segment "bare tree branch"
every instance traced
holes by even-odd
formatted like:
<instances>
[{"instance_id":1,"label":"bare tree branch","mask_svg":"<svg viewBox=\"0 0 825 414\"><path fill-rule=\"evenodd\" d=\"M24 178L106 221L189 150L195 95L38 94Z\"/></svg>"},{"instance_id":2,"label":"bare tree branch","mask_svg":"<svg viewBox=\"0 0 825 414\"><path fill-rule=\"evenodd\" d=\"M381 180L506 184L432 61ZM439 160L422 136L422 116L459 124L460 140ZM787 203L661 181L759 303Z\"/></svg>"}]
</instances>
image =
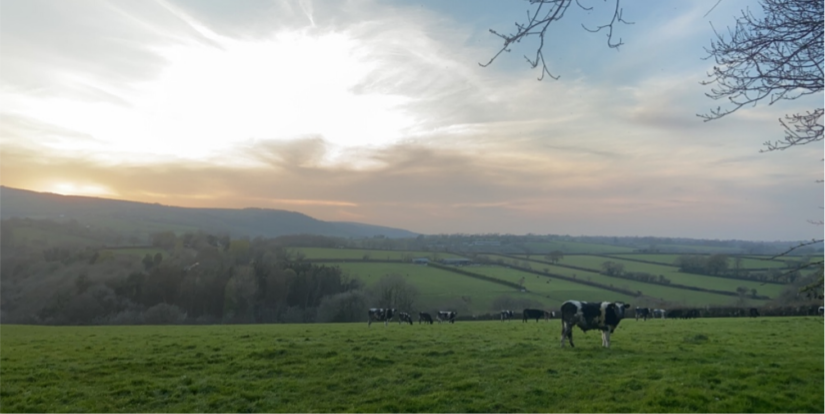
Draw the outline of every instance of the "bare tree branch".
<instances>
[{"instance_id":1,"label":"bare tree branch","mask_svg":"<svg viewBox=\"0 0 825 414\"><path fill-rule=\"evenodd\" d=\"M795 250L804 247L820 243L822 243L824 239L814 239L808 242L803 242L796 246L790 248L781 253L770 258L769 261L780 257L786 256Z\"/></svg>"},{"instance_id":2,"label":"bare tree branch","mask_svg":"<svg viewBox=\"0 0 825 414\"><path fill-rule=\"evenodd\" d=\"M825 113L825 109L818 108L811 112L804 114L785 115L785 120L779 119L779 121L785 130L785 137L783 141L765 142L766 149L764 149L760 152L766 152L786 149L796 145L802 145L823 140L823 116Z\"/></svg>"},{"instance_id":3,"label":"bare tree branch","mask_svg":"<svg viewBox=\"0 0 825 414\"><path fill-rule=\"evenodd\" d=\"M714 5L703 17L707 17L721 2L723 0L717 0L717 1Z\"/></svg>"},{"instance_id":4,"label":"bare tree branch","mask_svg":"<svg viewBox=\"0 0 825 414\"><path fill-rule=\"evenodd\" d=\"M822 93L825 74L823 67L823 43L825 3L820 0L760 0L763 17L757 17L748 9L742 11L734 28L728 28L726 36L713 29L716 37L707 51L709 55L706 59L714 58L716 64L707 75L709 79L700 83L712 87L711 92L705 94L713 100L727 100L729 107L719 106L704 114L696 114L707 122L724 117L746 106L754 106L765 99L770 105L782 100L794 100L804 96ZM823 108L817 108L805 114L792 114L779 121L787 133L783 141L766 142L766 151L783 150L792 146L821 141L823 137Z\"/></svg>"},{"instance_id":5,"label":"bare tree branch","mask_svg":"<svg viewBox=\"0 0 825 414\"><path fill-rule=\"evenodd\" d=\"M503 52L510 52L510 46L532 36L538 36L539 42L533 58L523 56L532 69L541 66L541 74L537 80L543 80L545 75L557 80L560 76L551 74L544 54L545 38L552 23L561 20L574 0L528 0L531 5L535 7L535 11L527 11L526 23L515 22L516 29L515 33L506 34L490 29L491 33L503 39L503 44L500 50L486 63L479 63L481 67L486 67L493 63ZM634 24L623 19L620 4L621 0L613 0L615 4L614 14L609 23L598 26L594 29L589 29L583 23L581 27L590 32L598 32L607 28L607 47L617 49L624 44L621 39L614 41L614 25L619 22L626 24ZM594 8L584 6L580 0L575 0L576 5L584 10L589 11Z\"/></svg>"}]
</instances>

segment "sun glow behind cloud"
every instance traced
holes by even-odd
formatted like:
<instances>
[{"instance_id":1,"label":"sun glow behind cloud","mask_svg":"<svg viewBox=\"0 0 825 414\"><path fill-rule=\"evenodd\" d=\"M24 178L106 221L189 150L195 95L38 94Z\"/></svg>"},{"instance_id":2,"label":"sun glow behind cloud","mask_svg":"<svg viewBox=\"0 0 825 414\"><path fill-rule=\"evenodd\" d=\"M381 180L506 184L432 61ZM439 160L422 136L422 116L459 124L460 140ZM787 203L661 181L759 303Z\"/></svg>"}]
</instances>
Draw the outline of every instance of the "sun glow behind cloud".
<instances>
[{"instance_id":1,"label":"sun glow behind cloud","mask_svg":"<svg viewBox=\"0 0 825 414\"><path fill-rule=\"evenodd\" d=\"M122 102L92 101L60 97L41 97L8 92L4 98L14 102L15 115L36 119L40 122L87 135L91 140L57 140L43 144L54 150L90 155L104 151L112 161L150 163L153 157L204 160L226 155L226 151L242 143L273 140L286 141L313 136L320 137L330 146L325 156L332 157L351 147L388 145L402 139L416 122L415 116L404 108L411 97L364 88L369 76L386 64L373 56L371 46L351 37L345 32L315 32L307 30L283 31L265 39L241 40L213 35L215 41L210 44L191 42L151 47L167 62L157 78L133 83L117 92ZM106 88L106 80L99 79L102 88Z\"/></svg>"},{"instance_id":2,"label":"sun glow behind cloud","mask_svg":"<svg viewBox=\"0 0 825 414\"><path fill-rule=\"evenodd\" d=\"M93 184L80 184L69 182L58 182L53 184L48 188L44 189L44 191L62 195L74 195L110 197L118 195L116 193L105 187Z\"/></svg>"}]
</instances>

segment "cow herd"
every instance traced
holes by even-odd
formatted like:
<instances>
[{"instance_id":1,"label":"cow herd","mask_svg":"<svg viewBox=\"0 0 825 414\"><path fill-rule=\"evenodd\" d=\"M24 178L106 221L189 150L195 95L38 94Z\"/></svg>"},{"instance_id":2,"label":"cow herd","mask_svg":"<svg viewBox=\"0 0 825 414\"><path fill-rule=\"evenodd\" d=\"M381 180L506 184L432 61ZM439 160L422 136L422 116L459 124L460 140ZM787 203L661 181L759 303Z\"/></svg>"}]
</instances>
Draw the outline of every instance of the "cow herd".
<instances>
[{"instance_id":1,"label":"cow herd","mask_svg":"<svg viewBox=\"0 0 825 414\"><path fill-rule=\"evenodd\" d=\"M573 328L577 326L584 332L591 330L601 330L602 347L610 348L610 336L616 329L631 305L620 302L591 302L568 300L561 305L560 316L562 324L561 341L561 347L565 347L565 341L569 342L570 346L574 347L572 335ZM690 319L700 317L700 311L696 309L674 309L670 310L635 307L634 312L635 319L645 321L650 318ZM393 318L396 313L396 309L384 308L370 308L368 314L369 318L368 327L373 322L384 322L386 326ZM537 309L523 309L522 314L523 323L533 318L537 322L542 318L546 320L556 317L556 312ZM456 311L438 311L435 318L439 323L444 322L454 323L457 315ZM433 324L433 317L428 313L419 312L418 323ZM398 315L398 322L413 324L412 315L401 311ZM502 310L500 314L501 322L513 319L515 314L512 310ZM750 308L747 315L751 317L759 317L760 313L757 308ZM737 311L736 315L730 316L745 316ZM821 306L817 313L824 313Z\"/></svg>"},{"instance_id":2,"label":"cow herd","mask_svg":"<svg viewBox=\"0 0 825 414\"><path fill-rule=\"evenodd\" d=\"M413 326L413 318L409 313L403 312L396 312L396 309L392 308L370 308L368 312L368 327L374 322L384 322L386 327L387 323L392 320L397 313L399 323L408 323ZM438 311L436 314L436 319L439 323L444 322L454 323L458 312L452 311ZM418 323L433 324L433 317L428 313L419 312Z\"/></svg>"},{"instance_id":3,"label":"cow herd","mask_svg":"<svg viewBox=\"0 0 825 414\"><path fill-rule=\"evenodd\" d=\"M602 331L602 345L608 348L610 344L610 335L616 328L630 305L619 302L606 302L592 303L571 300L564 303L561 308L562 328L562 348L566 338L573 347L572 332L573 327L577 326L584 331L596 329ZM397 314L399 323L405 323L413 324L411 315L405 312L398 313L392 308L370 308L368 312L368 327L374 322L384 322L386 326ZM522 313L524 323L531 319L543 319L548 320L556 316L556 312L537 309L524 309ZM439 323L444 322L454 323L457 315L456 311L438 311L435 318ZM419 312L418 324L425 323L433 324L433 318L429 313ZM510 310L503 310L500 315L502 321L512 319L515 313Z\"/></svg>"}]
</instances>

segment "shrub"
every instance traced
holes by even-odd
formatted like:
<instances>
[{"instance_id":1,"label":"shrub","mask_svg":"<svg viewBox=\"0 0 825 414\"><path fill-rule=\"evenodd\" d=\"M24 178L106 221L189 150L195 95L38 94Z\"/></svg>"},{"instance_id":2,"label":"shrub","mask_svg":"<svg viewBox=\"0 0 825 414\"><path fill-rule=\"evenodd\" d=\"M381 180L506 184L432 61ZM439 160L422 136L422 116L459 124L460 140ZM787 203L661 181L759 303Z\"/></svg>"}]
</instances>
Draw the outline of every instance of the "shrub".
<instances>
[{"instance_id":1,"label":"shrub","mask_svg":"<svg viewBox=\"0 0 825 414\"><path fill-rule=\"evenodd\" d=\"M154 325L169 324L179 324L185 321L187 315L178 307L174 305L170 305L165 303L161 303L154 306L145 311L143 317L145 323Z\"/></svg>"},{"instance_id":2,"label":"shrub","mask_svg":"<svg viewBox=\"0 0 825 414\"><path fill-rule=\"evenodd\" d=\"M366 311L369 307L369 299L367 294L360 290L355 290L324 297L321 302L317 312L317 322L353 322L364 321L366 318Z\"/></svg>"}]
</instances>

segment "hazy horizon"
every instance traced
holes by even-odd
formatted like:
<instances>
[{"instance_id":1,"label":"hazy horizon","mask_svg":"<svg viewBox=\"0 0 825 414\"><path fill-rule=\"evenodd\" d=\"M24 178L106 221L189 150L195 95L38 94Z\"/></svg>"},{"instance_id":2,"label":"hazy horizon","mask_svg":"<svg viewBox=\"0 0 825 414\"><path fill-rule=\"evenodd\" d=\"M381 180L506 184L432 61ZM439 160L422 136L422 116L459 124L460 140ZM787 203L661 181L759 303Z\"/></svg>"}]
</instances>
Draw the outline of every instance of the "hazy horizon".
<instances>
[{"instance_id":1,"label":"hazy horizon","mask_svg":"<svg viewBox=\"0 0 825 414\"><path fill-rule=\"evenodd\" d=\"M775 239L771 240L716 238L696 238L677 235L669 235L655 236L643 234L620 235L608 234L557 233L541 233L527 232L523 233L503 232L444 232L428 233L412 232L414 233L429 236L451 235L482 236L496 235L503 236L559 236L582 237L627 238L643 238L652 237L666 239L683 239L713 241L738 241L756 243L803 243L811 239ZM144 203L166 207L189 209L195 209L202 208L206 209L231 210L254 209L264 210L283 211L302 214L312 218L332 223L349 223L381 226L368 221L324 220L318 218L296 210L267 208L254 206L233 208L195 207L189 207L157 203L144 202L132 200L113 199L99 196L70 195L48 192L39 192L43 194L64 197L77 197L128 202ZM402 226L383 226L400 230L410 230ZM14 190L32 191L5 186L1 187Z\"/></svg>"},{"instance_id":2,"label":"hazy horizon","mask_svg":"<svg viewBox=\"0 0 825 414\"><path fill-rule=\"evenodd\" d=\"M724 32L748 1L655 3L624 4L624 18L635 23L615 27L625 44L618 52L605 47L604 33L591 34L580 24L601 25L606 4L595 1L592 16L573 5L545 51L551 71L561 79L539 81L522 57L534 45L517 45L487 68L479 67L500 49L500 39L487 31L510 32L529 4L495 0L404 3L380 0L199 2L194 0L131 2L60 2L4 1L0 7L0 100L0 184L13 188L189 207L281 209L300 212L324 221L349 221L400 228L423 234L472 233L644 236L775 241L820 239L823 229L807 220L822 220L822 143L761 155L762 143L782 139L781 117L822 105L822 94L770 106L761 104L707 124L695 115L721 104L704 96L711 88L699 85L714 62L702 59L716 31Z\"/></svg>"}]
</instances>

